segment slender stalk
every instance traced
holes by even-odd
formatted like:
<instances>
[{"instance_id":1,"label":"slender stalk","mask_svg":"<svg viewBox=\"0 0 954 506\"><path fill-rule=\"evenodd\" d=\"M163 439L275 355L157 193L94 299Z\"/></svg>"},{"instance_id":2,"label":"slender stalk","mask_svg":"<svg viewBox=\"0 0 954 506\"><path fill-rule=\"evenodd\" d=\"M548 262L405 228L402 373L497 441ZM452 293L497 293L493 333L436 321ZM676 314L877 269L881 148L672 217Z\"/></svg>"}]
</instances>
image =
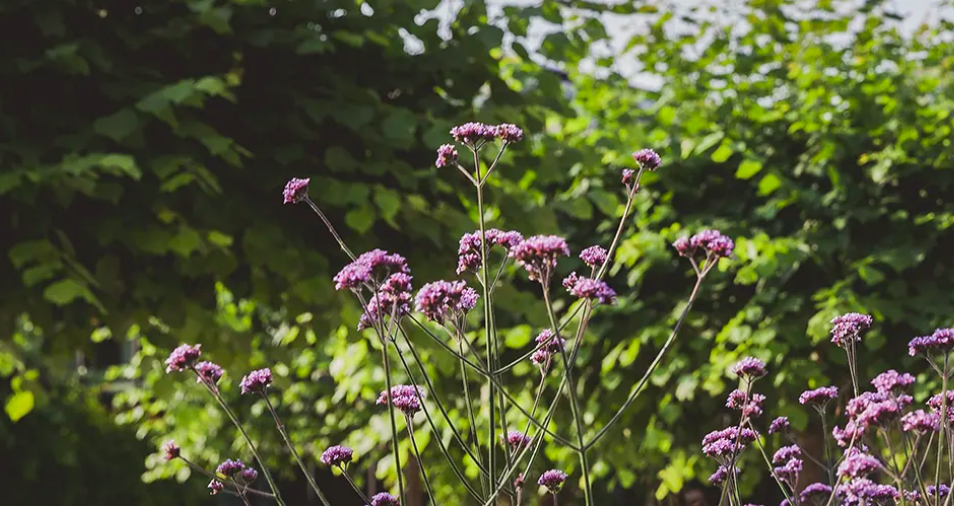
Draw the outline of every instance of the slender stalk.
<instances>
[{"instance_id":1,"label":"slender stalk","mask_svg":"<svg viewBox=\"0 0 954 506\"><path fill-rule=\"evenodd\" d=\"M346 469L342 468L341 469L342 474L354 490L359 496L364 503L370 505L371 501L356 483L353 479L348 473Z\"/></svg>"},{"instance_id":2,"label":"slender stalk","mask_svg":"<svg viewBox=\"0 0 954 506\"><path fill-rule=\"evenodd\" d=\"M435 498L423 461L414 436L413 422L410 415L406 415L406 425L408 432L417 461L418 466L422 474L429 500L428 502L434 503Z\"/></svg>"},{"instance_id":3,"label":"slender stalk","mask_svg":"<svg viewBox=\"0 0 954 506\"><path fill-rule=\"evenodd\" d=\"M465 401L470 425L469 430L470 443L475 447L479 456L479 442L477 434L477 426L476 419L473 408L473 402L471 398L469 383L466 367L463 361L459 361L460 363ZM461 355L463 355L463 342L464 336L458 334L458 343ZM485 481L481 480L482 486Z\"/></svg>"},{"instance_id":4,"label":"slender stalk","mask_svg":"<svg viewBox=\"0 0 954 506\"><path fill-rule=\"evenodd\" d=\"M392 385L390 363L387 354L387 340L381 339L382 351L382 358L386 381L388 408L391 428L392 442L392 450L394 457L401 504L407 504L406 495L403 477L403 470L401 465L398 441L398 434L392 396Z\"/></svg>"},{"instance_id":5,"label":"slender stalk","mask_svg":"<svg viewBox=\"0 0 954 506\"><path fill-rule=\"evenodd\" d=\"M279 490L264 461L250 437L240 422L221 396L216 386L208 383L193 369L196 374L202 381L209 391L232 422L238 429L248 445L255 459L261 468L263 475L268 483L276 502L280 506L286 506L280 494Z\"/></svg>"},{"instance_id":6,"label":"slender stalk","mask_svg":"<svg viewBox=\"0 0 954 506\"><path fill-rule=\"evenodd\" d=\"M237 493L237 494L242 500L245 505L246 506L251 506L246 495L243 493L241 488L240 488L236 485L235 487L238 492Z\"/></svg>"},{"instance_id":7,"label":"slender stalk","mask_svg":"<svg viewBox=\"0 0 954 506\"><path fill-rule=\"evenodd\" d=\"M826 413L823 409L819 409L818 412L820 416L823 428L823 435L824 457L825 466L824 467L829 477L829 483L835 483L834 478L834 470L831 464L829 441L828 437L829 433L827 427Z\"/></svg>"},{"instance_id":8,"label":"slender stalk","mask_svg":"<svg viewBox=\"0 0 954 506\"><path fill-rule=\"evenodd\" d=\"M492 372L495 367L495 362L490 324L489 278L487 266L488 262L484 213L483 190L483 179L481 175L481 166L477 148L473 152L478 184L476 188L478 205L478 220L480 235L481 272L480 276L481 280L483 300L487 370ZM494 381L494 374L490 372L491 379L488 389L488 408L489 412L488 443L488 467L490 479L489 484L493 485L493 478L496 474L496 426L495 421L496 395Z\"/></svg>"},{"instance_id":9,"label":"slender stalk","mask_svg":"<svg viewBox=\"0 0 954 506\"><path fill-rule=\"evenodd\" d=\"M295 448L286 429L280 419L266 393L262 392L261 395L265 402L275 422L280 433L306 478L309 484L320 500L326 506L330 506L330 504L318 486L313 475L309 471L307 467Z\"/></svg>"},{"instance_id":10,"label":"slender stalk","mask_svg":"<svg viewBox=\"0 0 954 506\"><path fill-rule=\"evenodd\" d=\"M937 453L935 474L936 496L935 503L940 503L940 475L944 450L944 439L947 432L948 425L947 406L947 385L949 373L949 355L945 352L942 380L942 392L941 390L942 402L941 408L939 416L938 448Z\"/></svg>"},{"instance_id":11,"label":"slender stalk","mask_svg":"<svg viewBox=\"0 0 954 506\"><path fill-rule=\"evenodd\" d=\"M782 482L778 477L774 470L774 468L760 441L759 437L755 437L755 442L761 454L773 477L789 504L795 504ZM749 427L754 431L755 429L749 420Z\"/></svg>"},{"instance_id":12,"label":"slender stalk","mask_svg":"<svg viewBox=\"0 0 954 506\"><path fill-rule=\"evenodd\" d=\"M309 197L305 196L304 200L320 218L334 237L340 248L349 256L352 261L353 261L357 258L346 245L333 226L321 210Z\"/></svg>"},{"instance_id":13,"label":"slender stalk","mask_svg":"<svg viewBox=\"0 0 954 506\"><path fill-rule=\"evenodd\" d=\"M600 268L595 279L601 279L605 274L613 256L614 251L617 246L619 241L634 200L635 194L638 190L640 177L644 171L641 165L635 177L633 185L630 190L627 196L627 202L622 216L613 240L607 252L607 259Z\"/></svg>"},{"instance_id":14,"label":"slender stalk","mask_svg":"<svg viewBox=\"0 0 954 506\"><path fill-rule=\"evenodd\" d=\"M178 458L187 464L192 470L200 473L211 479L225 483L229 480L224 480L220 477L183 457L180 455ZM274 495L269 493L252 488L238 483L233 480L230 484L240 488L245 492L270 498L274 498Z\"/></svg>"}]
</instances>

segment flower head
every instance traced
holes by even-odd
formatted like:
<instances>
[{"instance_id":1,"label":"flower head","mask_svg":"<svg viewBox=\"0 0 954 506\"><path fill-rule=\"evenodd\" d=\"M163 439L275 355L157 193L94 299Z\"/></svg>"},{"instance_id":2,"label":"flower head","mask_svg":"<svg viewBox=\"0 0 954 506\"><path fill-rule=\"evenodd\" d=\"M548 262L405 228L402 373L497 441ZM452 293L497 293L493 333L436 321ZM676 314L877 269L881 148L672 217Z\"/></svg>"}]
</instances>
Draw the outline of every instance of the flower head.
<instances>
[{"instance_id":1,"label":"flower head","mask_svg":"<svg viewBox=\"0 0 954 506\"><path fill-rule=\"evenodd\" d=\"M167 373L175 371L180 372L188 369L193 366L201 355L201 345L192 346L187 344L182 344L173 350L170 355L165 361Z\"/></svg>"},{"instance_id":2,"label":"flower head","mask_svg":"<svg viewBox=\"0 0 954 506\"><path fill-rule=\"evenodd\" d=\"M455 162L458 160L458 153L456 147L450 144L444 144L439 147L437 151L437 158L435 163L436 167L440 168Z\"/></svg>"},{"instance_id":3,"label":"flower head","mask_svg":"<svg viewBox=\"0 0 954 506\"><path fill-rule=\"evenodd\" d=\"M674 243L674 245L681 256L691 256L697 251L701 251L715 258L726 257L731 256L734 250L734 242L729 238L717 230L702 230L688 239L688 245L677 240L678 244Z\"/></svg>"},{"instance_id":4,"label":"flower head","mask_svg":"<svg viewBox=\"0 0 954 506\"><path fill-rule=\"evenodd\" d=\"M940 484L938 485L930 485L926 488L926 492L928 496L936 496L940 498L945 498L950 492L950 487L945 484Z\"/></svg>"},{"instance_id":5,"label":"flower head","mask_svg":"<svg viewBox=\"0 0 954 506\"><path fill-rule=\"evenodd\" d=\"M787 431L790 427L790 423L787 417L781 416L783 417L778 417L771 422L768 432L770 434L779 433L783 433Z\"/></svg>"},{"instance_id":6,"label":"flower head","mask_svg":"<svg viewBox=\"0 0 954 506\"><path fill-rule=\"evenodd\" d=\"M539 347L531 356L530 360L534 364L540 367L542 372L546 372L549 368L553 356L557 353L562 352L565 346L565 339L557 339L554 335L551 329L545 329L538 334L535 340Z\"/></svg>"},{"instance_id":7,"label":"flower head","mask_svg":"<svg viewBox=\"0 0 954 506\"><path fill-rule=\"evenodd\" d=\"M823 406L832 400L836 399L838 395L838 388L834 386L827 386L805 391L800 395L799 400L800 404L805 405L812 405Z\"/></svg>"},{"instance_id":8,"label":"flower head","mask_svg":"<svg viewBox=\"0 0 954 506\"><path fill-rule=\"evenodd\" d=\"M714 485L720 485L727 479L729 475L729 471L727 467L721 464L717 469L709 478L710 483ZM738 468L735 468L735 472L738 473Z\"/></svg>"},{"instance_id":9,"label":"flower head","mask_svg":"<svg viewBox=\"0 0 954 506\"><path fill-rule=\"evenodd\" d=\"M497 127L476 122L470 122L451 128L450 133L456 141L472 146L476 145L482 141L485 142L494 140L497 135Z\"/></svg>"},{"instance_id":10,"label":"flower head","mask_svg":"<svg viewBox=\"0 0 954 506\"><path fill-rule=\"evenodd\" d=\"M462 317L477 305L478 293L472 288L468 288L464 281L437 281L424 285L419 291L416 298L416 308L430 320L443 324L445 320Z\"/></svg>"},{"instance_id":11,"label":"flower head","mask_svg":"<svg viewBox=\"0 0 954 506\"><path fill-rule=\"evenodd\" d=\"M562 471L553 469L554 470L549 470L543 473L538 480L538 484L548 489L551 494L555 494L560 491L567 477L566 473Z\"/></svg>"},{"instance_id":12,"label":"flower head","mask_svg":"<svg viewBox=\"0 0 954 506\"><path fill-rule=\"evenodd\" d=\"M521 471L515 479L513 484L516 489L522 489L525 484L525 477L523 473Z\"/></svg>"},{"instance_id":13,"label":"flower head","mask_svg":"<svg viewBox=\"0 0 954 506\"><path fill-rule=\"evenodd\" d=\"M800 494L800 498L802 502L815 501L816 504L823 504L829 498L832 491L831 487L829 485L822 483L814 483L805 487Z\"/></svg>"},{"instance_id":14,"label":"flower head","mask_svg":"<svg viewBox=\"0 0 954 506\"><path fill-rule=\"evenodd\" d=\"M635 152L632 155L635 161L645 170L654 171L661 166L662 161L659 155L651 149L642 149Z\"/></svg>"},{"instance_id":15,"label":"flower head","mask_svg":"<svg viewBox=\"0 0 954 506\"><path fill-rule=\"evenodd\" d=\"M394 407L400 410L406 415L410 415L415 413L421 409L421 404L425 396L425 392L420 386L404 385L396 385L391 388L391 397ZM376 404L380 405L388 403L388 392L383 390L380 394Z\"/></svg>"},{"instance_id":16,"label":"flower head","mask_svg":"<svg viewBox=\"0 0 954 506\"><path fill-rule=\"evenodd\" d=\"M856 451L848 455L839 466L837 471L838 477L844 477L859 478L867 476L877 471L881 466L879 461L874 457L860 451Z\"/></svg>"},{"instance_id":17,"label":"flower head","mask_svg":"<svg viewBox=\"0 0 954 506\"><path fill-rule=\"evenodd\" d=\"M764 376L767 374L766 365L763 361L753 357L746 357L735 364L732 368L732 372L738 376L751 379L756 379Z\"/></svg>"},{"instance_id":18,"label":"flower head","mask_svg":"<svg viewBox=\"0 0 954 506\"><path fill-rule=\"evenodd\" d=\"M215 495L224 490L224 484L220 481L214 479L210 481L207 487L210 489L210 495Z\"/></svg>"},{"instance_id":19,"label":"flower head","mask_svg":"<svg viewBox=\"0 0 954 506\"><path fill-rule=\"evenodd\" d=\"M344 467L353 460L353 450L349 447L338 445L330 447L323 452L319 460L324 464L329 466Z\"/></svg>"},{"instance_id":20,"label":"flower head","mask_svg":"<svg viewBox=\"0 0 954 506\"><path fill-rule=\"evenodd\" d=\"M901 374L892 369L884 372L875 377L871 382L878 392L883 394L887 394L905 389L910 386L915 382L914 376L907 373Z\"/></svg>"},{"instance_id":21,"label":"flower head","mask_svg":"<svg viewBox=\"0 0 954 506\"><path fill-rule=\"evenodd\" d=\"M908 433L912 431L922 433L936 432L939 428L940 421L938 414L931 412L926 412L923 410L917 410L906 414L901 417L902 430Z\"/></svg>"},{"instance_id":22,"label":"flower head","mask_svg":"<svg viewBox=\"0 0 954 506\"><path fill-rule=\"evenodd\" d=\"M371 506L400 506L400 502L399 499L389 493L383 492L375 495L371 498L372 500Z\"/></svg>"},{"instance_id":23,"label":"flower head","mask_svg":"<svg viewBox=\"0 0 954 506\"><path fill-rule=\"evenodd\" d=\"M512 449L516 450L521 449L530 445L532 440L529 436L522 432L514 430L510 430L505 437L505 441Z\"/></svg>"},{"instance_id":24,"label":"flower head","mask_svg":"<svg viewBox=\"0 0 954 506\"><path fill-rule=\"evenodd\" d=\"M801 458L801 449L796 445L792 445L788 446L785 446L776 451L772 460L773 464L783 464L795 458Z\"/></svg>"},{"instance_id":25,"label":"flower head","mask_svg":"<svg viewBox=\"0 0 954 506\"><path fill-rule=\"evenodd\" d=\"M272 374L269 368L262 368L264 369L255 370L243 377L240 383L242 394L255 393L260 393L264 394L267 388L272 382Z\"/></svg>"},{"instance_id":26,"label":"flower head","mask_svg":"<svg viewBox=\"0 0 954 506\"><path fill-rule=\"evenodd\" d=\"M286 185L283 191L283 204L293 203L297 203L308 197L308 187L310 182L309 178L302 179L296 178L292 178Z\"/></svg>"},{"instance_id":27,"label":"flower head","mask_svg":"<svg viewBox=\"0 0 954 506\"><path fill-rule=\"evenodd\" d=\"M797 458L793 458L785 463L785 464L774 468L774 472L779 479L793 485L797 482L799 473L802 471L803 465L803 461Z\"/></svg>"},{"instance_id":28,"label":"flower head","mask_svg":"<svg viewBox=\"0 0 954 506\"><path fill-rule=\"evenodd\" d=\"M954 349L954 329L946 328L948 329L937 329L931 336L926 336L916 337L909 342L909 355L914 356L921 354L927 355L933 352L942 351L947 352Z\"/></svg>"},{"instance_id":29,"label":"flower head","mask_svg":"<svg viewBox=\"0 0 954 506\"><path fill-rule=\"evenodd\" d=\"M240 472L245 469L245 465L242 461L227 459L216 468L216 472L221 475L231 478Z\"/></svg>"},{"instance_id":30,"label":"flower head","mask_svg":"<svg viewBox=\"0 0 954 506\"><path fill-rule=\"evenodd\" d=\"M512 124L501 124L496 127L496 137L508 144L520 141L523 137L523 130Z\"/></svg>"},{"instance_id":31,"label":"flower head","mask_svg":"<svg viewBox=\"0 0 954 506\"><path fill-rule=\"evenodd\" d=\"M599 245L594 245L583 250L580 254L580 258L589 266L595 269L601 267L607 261L607 251Z\"/></svg>"},{"instance_id":32,"label":"flower head","mask_svg":"<svg viewBox=\"0 0 954 506\"><path fill-rule=\"evenodd\" d=\"M223 374L223 369L217 364L207 361L197 363L194 367L197 374L198 375L197 382L205 381L213 385L217 383Z\"/></svg>"},{"instance_id":33,"label":"flower head","mask_svg":"<svg viewBox=\"0 0 954 506\"><path fill-rule=\"evenodd\" d=\"M163 448L165 455L165 460L168 461L174 460L180 456L180 448L175 441L171 440L163 444Z\"/></svg>"},{"instance_id":34,"label":"flower head","mask_svg":"<svg viewBox=\"0 0 954 506\"><path fill-rule=\"evenodd\" d=\"M457 273L460 274L466 271L476 272L480 266L481 258L481 236L479 230L472 233L464 234L460 239L458 252L459 258ZM487 242L487 250L494 246L499 246L509 250L523 241L523 237L519 232L513 231L503 231L496 229L488 229L484 231Z\"/></svg>"},{"instance_id":35,"label":"flower head","mask_svg":"<svg viewBox=\"0 0 954 506\"><path fill-rule=\"evenodd\" d=\"M563 284L572 295L578 298L595 300L603 304L614 304L616 299L616 294L614 290L607 285L604 281L590 278L584 278L580 277L573 272L570 276L563 280Z\"/></svg>"},{"instance_id":36,"label":"flower head","mask_svg":"<svg viewBox=\"0 0 954 506\"><path fill-rule=\"evenodd\" d=\"M635 171L631 169L624 169L622 172L622 177L621 181L623 185L629 186L634 179Z\"/></svg>"},{"instance_id":37,"label":"flower head","mask_svg":"<svg viewBox=\"0 0 954 506\"><path fill-rule=\"evenodd\" d=\"M680 256L687 257L691 256L695 249L691 245L689 239L686 237L680 237L675 240L672 245L677 252Z\"/></svg>"},{"instance_id":38,"label":"flower head","mask_svg":"<svg viewBox=\"0 0 954 506\"><path fill-rule=\"evenodd\" d=\"M336 290L349 289L358 289L364 284L370 283L373 278L381 279L395 273L409 273L409 269L405 258L398 254L391 254L378 248L359 255L353 262L343 268L334 277Z\"/></svg>"},{"instance_id":39,"label":"flower head","mask_svg":"<svg viewBox=\"0 0 954 506\"><path fill-rule=\"evenodd\" d=\"M389 276L387 280L383 283L377 293L369 299L367 304L358 324L358 330L362 330L374 326L372 325L386 317L400 318L410 313L411 289L411 276L402 272L398 272Z\"/></svg>"},{"instance_id":40,"label":"flower head","mask_svg":"<svg viewBox=\"0 0 954 506\"><path fill-rule=\"evenodd\" d=\"M885 505L895 503L893 502L901 496L897 489L889 485L883 485L875 483L866 478L857 478L849 481L839 487L839 492L843 497L844 504Z\"/></svg>"},{"instance_id":41,"label":"flower head","mask_svg":"<svg viewBox=\"0 0 954 506\"><path fill-rule=\"evenodd\" d=\"M861 340L861 333L872 325L872 317L861 313L847 313L836 317L831 320L832 327L831 332L832 337L831 342L837 346L847 346L847 342L854 341L856 342Z\"/></svg>"},{"instance_id":42,"label":"flower head","mask_svg":"<svg viewBox=\"0 0 954 506\"><path fill-rule=\"evenodd\" d=\"M239 472L238 476L239 480L247 484L251 484L256 480L258 476L258 472L253 468L247 467Z\"/></svg>"},{"instance_id":43,"label":"flower head","mask_svg":"<svg viewBox=\"0 0 954 506\"><path fill-rule=\"evenodd\" d=\"M553 270L556 266L558 258L562 256L569 256L569 249L564 238L553 235L537 235L524 240L510 250L510 257L514 258L518 264L522 266L528 271L530 279L546 283L552 275Z\"/></svg>"}]
</instances>

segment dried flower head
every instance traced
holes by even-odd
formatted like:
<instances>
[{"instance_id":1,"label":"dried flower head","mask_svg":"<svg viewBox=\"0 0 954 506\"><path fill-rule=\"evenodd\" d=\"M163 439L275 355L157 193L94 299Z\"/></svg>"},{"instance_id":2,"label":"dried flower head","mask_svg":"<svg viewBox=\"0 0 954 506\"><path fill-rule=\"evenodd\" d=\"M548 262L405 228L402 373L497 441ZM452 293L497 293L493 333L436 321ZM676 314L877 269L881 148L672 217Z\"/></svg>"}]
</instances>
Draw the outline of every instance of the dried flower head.
<instances>
[{"instance_id":1,"label":"dried flower head","mask_svg":"<svg viewBox=\"0 0 954 506\"><path fill-rule=\"evenodd\" d=\"M212 385L216 384L223 375L223 369L217 364L207 361L197 363L194 367L197 374L198 375L197 382L202 382L204 381Z\"/></svg>"},{"instance_id":2,"label":"dried flower head","mask_svg":"<svg viewBox=\"0 0 954 506\"><path fill-rule=\"evenodd\" d=\"M651 149L642 149L635 152L632 155L635 161L645 170L654 171L661 166L661 158L656 152Z\"/></svg>"},{"instance_id":3,"label":"dried flower head","mask_svg":"<svg viewBox=\"0 0 954 506\"><path fill-rule=\"evenodd\" d=\"M452 164L458 160L458 153L456 147L450 144L444 144L439 147L437 151L437 158L435 164L439 168Z\"/></svg>"},{"instance_id":4,"label":"dried flower head","mask_svg":"<svg viewBox=\"0 0 954 506\"><path fill-rule=\"evenodd\" d=\"M538 480L538 485L545 487L552 494L558 493L562 488L567 476L563 471L553 469L544 472Z\"/></svg>"},{"instance_id":5,"label":"dried flower head","mask_svg":"<svg viewBox=\"0 0 954 506\"><path fill-rule=\"evenodd\" d=\"M283 204L297 203L307 198L310 179L308 178L302 179L296 178L292 178L286 185L283 191Z\"/></svg>"},{"instance_id":6,"label":"dried flower head","mask_svg":"<svg viewBox=\"0 0 954 506\"><path fill-rule=\"evenodd\" d=\"M330 466L334 466L343 468L353 460L353 450L349 447L338 445L330 447L324 451L320 457L320 461L324 464Z\"/></svg>"},{"instance_id":7,"label":"dried flower head","mask_svg":"<svg viewBox=\"0 0 954 506\"><path fill-rule=\"evenodd\" d=\"M548 282L557 263L558 258L569 256L569 249L564 238L553 235L537 235L524 240L510 250L510 256L515 259L517 263L525 268L529 274L529 278L543 283Z\"/></svg>"},{"instance_id":8,"label":"dried flower head","mask_svg":"<svg viewBox=\"0 0 954 506\"><path fill-rule=\"evenodd\" d=\"M264 394L267 388L272 382L272 374L269 368L262 368L264 369L255 370L243 377L240 384L242 394L257 393Z\"/></svg>"},{"instance_id":9,"label":"dried flower head","mask_svg":"<svg viewBox=\"0 0 954 506\"><path fill-rule=\"evenodd\" d=\"M170 440L163 445L163 450L165 454L165 460L168 461L174 460L180 456L180 452L181 450L174 440Z\"/></svg>"},{"instance_id":10,"label":"dried flower head","mask_svg":"<svg viewBox=\"0 0 954 506\"><path fill-rule=\"evenodd\" d=\"M192 346L187 344L182 344L173 350L165 362L167 373L175 371L180 372L188 369L194 366L196 362L201 355L201 345Z\"/></svg>"},{"instance_id":11,"label":"dried flower head","mask_svg":"<svg viewBox=\"0 0 954 506\"><path fill-rule=\"evenodd\" d=\"M847 313L836 317L831 320L832 327L831 332L832 337L831 342L837 346L847 346L849 342L861 340L861 333L872 325L872 317L861 313Z\"/></svg>"}]
</instances>

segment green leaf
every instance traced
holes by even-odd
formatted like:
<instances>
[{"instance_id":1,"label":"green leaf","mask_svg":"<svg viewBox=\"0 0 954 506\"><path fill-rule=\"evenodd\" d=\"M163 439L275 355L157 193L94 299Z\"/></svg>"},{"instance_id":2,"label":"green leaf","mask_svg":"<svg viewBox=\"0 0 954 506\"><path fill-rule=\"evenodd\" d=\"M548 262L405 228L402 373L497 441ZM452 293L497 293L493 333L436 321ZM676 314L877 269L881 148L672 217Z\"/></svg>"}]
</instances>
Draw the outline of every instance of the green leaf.
<instances>
[{"instance_id":1,"label":"green leaf","mask_svg":"<svg viewBox=\"0 0 954 506\"><path fill-rule=\"evenodd\" d=\"M138 124L138 118L136 114L132 109L124 108L112 115L100 118L93 122L93 131L99 134L108 137L117 142L122 141L135 130Z\"/></svg>"},{"instance_id":2,"label":"green leaf","mask_svg":"<svg viewBox=\"0 0 954 506\"><path fill-rule=\"evenodd\" d=\"M726 161L733 153L732 149L727 142L723 142L716 150L711 156L712 161L717 163L721 163Z\"/></svg>"},{"instance_id":3,"label":"green leaf","mask_svg":"<svg viewBox=\"0 0 954 506\"><path fill-rule=\"evenodd\" d=\"M760 180L759 185L759 195L767 195L773 192L781 186L781 180L775 175L770 173L765 176Z\"/></svg>"},{"instance_id":4,"label":"green leaf","mask_svg":"<svg viewBox=\"0 0 954 506\"><path fill-rule=\"evenodd\" d=\"M762 161L747 159L742 161L735 175L739 179L749 179L758 173L762 168Z\"/></svg>"},{"instance_id":5,"label":"green leaf","mask_svg":"<svg viewBox=\"0 0 954 506\"><path fill-rule=\"evenodd\" d=\"M34 407L34 394L30 391L21 391L15 393L7 398L5 406L5 411L11 421L17 422L32 411Z\"/></svg>"},{"instance_id":6,"label":"green leaf","mask_svg":"<svg viewBox=\"0 0 954 506\"><path fill-rule=\"evenodd\" d=\"M102 167L118 169L136 180L140 179L142 174L133 157L125 154L110 154L101 158L98 163Z\"/></svg>"},{"instance_id":7,"label":"green leaf","mask_svg":"<svg viewBox=\"0 0 954 506\"><path fill-rule=\"evenodd\" d=\"M350 210L345 217L345 223L354 230L359 233L367 232L371 227L375 220L375 214L373 208L367 205L364 205L358 208Z\"/></svg>"},{"instance_id":8,"label":"green leaf","mask_svg":"<svg viewBox=\"0 0 954 506\"><path fill-rule=\"evenodd\" d=\"M401 204L400 194L393 190L387 189L381 186L375 186L374 201L380 210L383 218L390 223L400 208Z\"/></svg>"},{"instance_id":9,"label":"green leaf","mask_svg":"<svg viewBox=\"0 0 954 506\"><path fill-rule=\"evenodd\" d=\"M43 294L46 299L60 306L68 304L79 297L89 300L93 296L86 286L75 280L68 278L56 282L50 285L44 290Z\"/></svg>"},{"instance_id":10,"label":"green leaf","mask_svg":"<svg viewBox=\"0 0 954 506\"><path fill-rule=\"evenodd\" d=\"M416 121L414 115L409 110L403 109L396 109L382 122L382 129L385 137L401 143L408 143L412 141L415 133Z\"/></svg>"},{"instance_id":11,"label":"green leaf","mask_svg":"<svg viewBox=\"0 0 954 506\"><path fill-rule=\"evenodd\" d=\"M8 255L14 267L19 268L23 266L31 260L36 260L56 255L57 251L49 240L40 240L38 241L27 241L18 243L9 250Z\"/></svg>"}]
</instances>

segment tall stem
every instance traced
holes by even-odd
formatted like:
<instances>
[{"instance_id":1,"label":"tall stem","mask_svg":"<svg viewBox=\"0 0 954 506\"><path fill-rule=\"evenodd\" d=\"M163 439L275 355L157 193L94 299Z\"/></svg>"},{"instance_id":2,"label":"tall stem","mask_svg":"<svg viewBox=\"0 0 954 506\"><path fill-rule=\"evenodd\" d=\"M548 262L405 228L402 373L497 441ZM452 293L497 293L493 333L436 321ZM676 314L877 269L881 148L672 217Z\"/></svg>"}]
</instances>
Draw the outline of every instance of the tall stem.
<instances>
[{"instance_id":1,"label":"tall stem","mask_svg":"<svg viewBox=\"0 0 954 506\"><path fill-rule=\"evenodd\" d=\"M951 437L947 433L948 424L947 403L947 385L949 373L949 355L945 352L942 379L942 403L939 415L939 420L938 445L934 483L936 487L936 495L935 504L940 503L940 475L942 464L942 460L945 446L944 443L945 435Z\"/></svg>"},{"instance_id":2,"label":"tall stem","mask_svg":"<svg viewBox=\"0 0 954 506\"><path fill-rule=\"evenodd\" d=\"M477 427L476 418L473 409L473 402L470 393L469 381L466 366L462 359L460 363L465 401L470 424L469 431L470 442L473 446L478 457L480 456L480 450L477 432ZM458 331L458 343L461 356L464 356L463 343L464 335ZM485 480L481 480L481 484L482 492L486 495L487 491L485 483Z\"/></svg>"},{"instance_id":3,"label":"tall stem","mask_svg":"<svg viewBox=\"0 0 954 506\"><path fill-rule=\"evenodd\" d=\"M484 210L482 177L478 150L474 148L473 152L478 184L476 185L478 205L478 220L480 236L481 279L484 315L486 360L487 369L495 380L494 370L496 362L494 356L490 320L489 279ZM495 443L497 439L496 430L496 399L497 395L495 390L494 381L489 381L488 390L489 428L488 426L489 439L487 444L488 448L488 468L489 472L488 483L491 489L494 484L493 480L496 473Z\"/></svg>"},{"instance_id":4,"label":"tall stem","mask_svg":"<svg viewBox=\"0 0 954 506\"><path fill-rule=\"evenodd\" d=\"M365 504L371 504L371 501L351 477L348 473L346 469L342 468L341 469L342 474L354 490L360 497Z\"/></svg>"},{"instance_id":5,"label":"tall stem","mask_svg":"<svg viewBox=\"0 0 954 506\"><path fill-rule=\"evenodd\" d=\"M286 429L280 419L272 404L264 391L261 395L265 402L275 422L280 433L306 478L309 484L320 500L326 506L330 506L330 504L319 488L314 477L307 467L295 448Z\"/></svg>"},{"instance_id":6,"label":"tall stem","mask_svg":"<svg viewBox=\"0 0 954 506\"><path fill-rule=\"evenodd\" d=\"M413 423L411 419L411 415L407 415L406 420L406 425L408 432L417 461L417 463L423 477L427 494L429 498L429 502L433 504L435 500L432 487L429 479L419 450L413 432Z\"/></svg>"},{"instance_id":7,"label":"tall stem","mask_svg":"<svg viewBox=\"0 0 954 506\"><path fill-rule=\"evenodd\" d=\"M306 196L304 200L320 218L334 237L340 248L354 261L356 257L346 245L333 226L318 206Z\"/></svg>"},{"instance_id":8,"label":"tall stem","mask_svg":"<svg viewBox=\"0 0 954 506\"><path fill-rule=\"evenodd\" d=\"M401 504L407 504L403 475L403 471L400 460L397 425L394 410L392 395L392 387L390 363L387 353L387 343L385 339L381 339L383 365L385 372L387 393L388 409L391 427L392 443L392 450L395 461L396 471Z\"/></svg>"}]
</instances>

